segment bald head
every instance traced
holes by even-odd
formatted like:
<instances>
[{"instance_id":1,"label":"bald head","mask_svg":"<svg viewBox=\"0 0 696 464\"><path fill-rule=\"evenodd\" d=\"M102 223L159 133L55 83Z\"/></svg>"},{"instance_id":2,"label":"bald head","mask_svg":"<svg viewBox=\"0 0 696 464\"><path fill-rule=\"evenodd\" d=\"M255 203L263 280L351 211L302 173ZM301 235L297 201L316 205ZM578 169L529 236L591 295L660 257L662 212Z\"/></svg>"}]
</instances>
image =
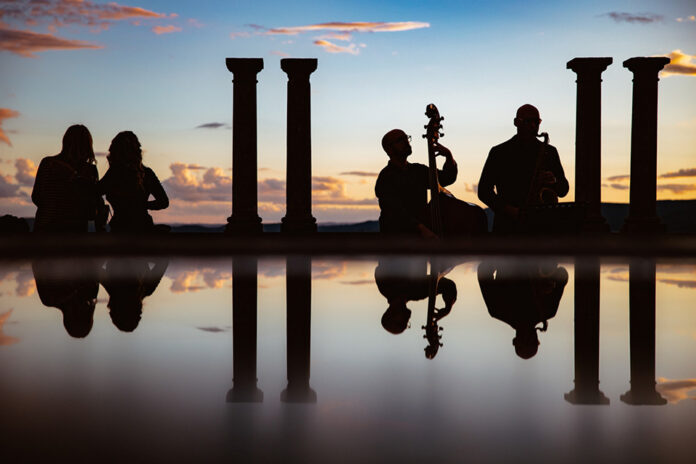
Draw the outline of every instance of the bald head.
<instances>
[{"instance_id":1,"label":"bald head","mask_svg":"<svg viewBox=\"0 0 696 464\"><path fill-rule=\"evenodd\" d=\"M412 151L409 141L409 137L403 130L397 129L393 129L385 134L382 139L382 146L383 148L390 158L405 159L410 155Z\"/></svg>"},{"instance_id":2,"label":"bald head","mask_svg":"<svg viewBox=\"0 0 696 464\"><path fill-rule=\"evenodd\" d=\"M518 135L524 139L533 139L536 135L539 129L539 126L541 121L539 112L537 108L530 104L525 104L518 108L514 122L514 124L517 128Z\"/></svg>"}]
</instances>

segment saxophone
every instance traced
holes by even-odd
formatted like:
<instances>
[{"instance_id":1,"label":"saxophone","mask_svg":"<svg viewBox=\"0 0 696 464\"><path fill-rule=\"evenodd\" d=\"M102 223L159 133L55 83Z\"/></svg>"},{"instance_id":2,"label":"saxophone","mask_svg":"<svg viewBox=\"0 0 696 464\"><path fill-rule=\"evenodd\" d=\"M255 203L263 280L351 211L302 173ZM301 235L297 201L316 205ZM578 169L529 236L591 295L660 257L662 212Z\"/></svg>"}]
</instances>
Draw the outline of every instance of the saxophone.
<instances>
[{"instance_id":1,"label":"saxophone","mask_svg":"<svg viewBox=\"0 0 696 464\"><path fill-rule=\"evenodd\" d=\"M538 178L546 153L549 142L549 135L545 131L535 136L539 138L543 138L543 144L537 156L535 168L527 198L527 205L539 205L558 204L558 195L552 188L543 185L539 185Z\"/></svg>"}]
</instances>

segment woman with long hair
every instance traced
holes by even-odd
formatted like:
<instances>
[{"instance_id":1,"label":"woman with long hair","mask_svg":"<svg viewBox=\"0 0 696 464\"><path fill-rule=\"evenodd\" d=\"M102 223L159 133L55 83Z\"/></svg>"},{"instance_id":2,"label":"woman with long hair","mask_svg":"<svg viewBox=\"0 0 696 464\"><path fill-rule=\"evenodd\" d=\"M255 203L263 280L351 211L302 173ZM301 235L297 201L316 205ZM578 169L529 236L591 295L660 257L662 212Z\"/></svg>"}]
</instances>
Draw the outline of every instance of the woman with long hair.
<instances>
[{"instance_id":1,"label":"woman with long hair","mask_svg":"<svg viewBox=\"0 0 696 464\"><path fill-rule=\"evenodd\" d=\"M97 218L97 214L103 202L96 189L98 175L91 134L84 125L72 125L66 131L63 137L61 153L43 158L38 169L32 193L32 200L37 207L34 226L34 232L88 232L88 221Z\"/></svg>"},{"instance_id":2,"label":"woman with long hair","mask_svg":"<svg viewBox=\"0 0 696 464\"><path fill-rule=\"evenodd\" d=\"M105 194L107 201L111 204L114 214L109 224L112 232L121 232L134 233L155 231L153 220L147 210L159 210L167 208L169 204L168 198L159 180L153 171L142 164L142 151L140 143L136 135L130 131L125 131L117 134L111 142L107 158L109 162L109 169L98 184L98 189L101 194ZM149 200L150 194L155 199Z\"/></svg>"}]
</instances>

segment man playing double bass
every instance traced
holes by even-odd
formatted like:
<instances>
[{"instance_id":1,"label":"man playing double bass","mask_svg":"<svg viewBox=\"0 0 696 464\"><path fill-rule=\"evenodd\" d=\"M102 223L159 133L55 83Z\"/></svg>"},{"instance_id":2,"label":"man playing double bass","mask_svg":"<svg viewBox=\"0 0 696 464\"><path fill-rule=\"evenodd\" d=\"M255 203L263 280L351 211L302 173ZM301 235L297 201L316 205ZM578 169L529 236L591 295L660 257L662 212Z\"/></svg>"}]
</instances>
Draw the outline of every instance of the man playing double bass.
<instances>
[{"instance_id":1,"label":"man playing double bass","mask_svg":"<svg viewBox=\"0 0 696 464\"><path fill-rule=\"evenodd\" d=\"M481 201L490 207L495 214L493 228L493 232L508 233L517 231L525 207L545 203L540 197L545 190L557 198L565 196L568 192L569 188L556 148L536 139L541 120L538 109L529 104L525 104L518 109L514 121L518 133L507 141L492 148L485 163L478 185L478 196Z\"/></svg>"},{"instance_id":2,"label":"man playing double bass","mask_svg":"<svg viewBox=\"0 0 696 464\"><path fill-rule=\"evenodd\" d=\"M375 188L375 192L378 199L381 212L379 222L381 232L392 234L418 234L425 238L435 238L434 234L429 226L430 221L427 208L429 181L429 168L423 164L415 163L410 163L406 160L412 152L409 136L399 129L393 129L384 135L382 139L382 146L389 157L389 161L386 167L382 169L378 177ZM443 166L442 170L438 170L438 177L441 187L453 184L457 177L458 170L457 165L449 149L437 143L436 147L436 155L443 155L446 160Z\"/></svg>"}]
</instances>

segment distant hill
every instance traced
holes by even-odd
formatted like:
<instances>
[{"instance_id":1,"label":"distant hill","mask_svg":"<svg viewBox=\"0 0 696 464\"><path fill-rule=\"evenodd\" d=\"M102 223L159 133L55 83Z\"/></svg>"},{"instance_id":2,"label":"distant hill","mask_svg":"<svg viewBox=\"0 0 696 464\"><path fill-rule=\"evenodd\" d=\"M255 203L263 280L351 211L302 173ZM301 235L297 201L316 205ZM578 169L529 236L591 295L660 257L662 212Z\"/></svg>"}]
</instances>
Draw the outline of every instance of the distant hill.
<instances>
[{"instance_id":1,"label":"distant hill","mask_svg":"<svg viewBox=\"0 0 696 464\"><path fill-rule=\"evenodd\" d=\"M666 200L657 202L657 214L665 225L668 233L696 233L696 200ZM603 203L601 209L603 215L609 224L611 231L619 232L629 212L629 205L617 203ZM357 223L345 224L332 223L318 224L318 232L379 232L378 220ZM224 233L225 225L173 224L172 233ZM263 232L280 232L280 223L263 224ZM487 207L485 210L489 220L489 230L492 226L493 214ZM33 229L34 218L25 218Z\"/></svg>"}]
</instances>

